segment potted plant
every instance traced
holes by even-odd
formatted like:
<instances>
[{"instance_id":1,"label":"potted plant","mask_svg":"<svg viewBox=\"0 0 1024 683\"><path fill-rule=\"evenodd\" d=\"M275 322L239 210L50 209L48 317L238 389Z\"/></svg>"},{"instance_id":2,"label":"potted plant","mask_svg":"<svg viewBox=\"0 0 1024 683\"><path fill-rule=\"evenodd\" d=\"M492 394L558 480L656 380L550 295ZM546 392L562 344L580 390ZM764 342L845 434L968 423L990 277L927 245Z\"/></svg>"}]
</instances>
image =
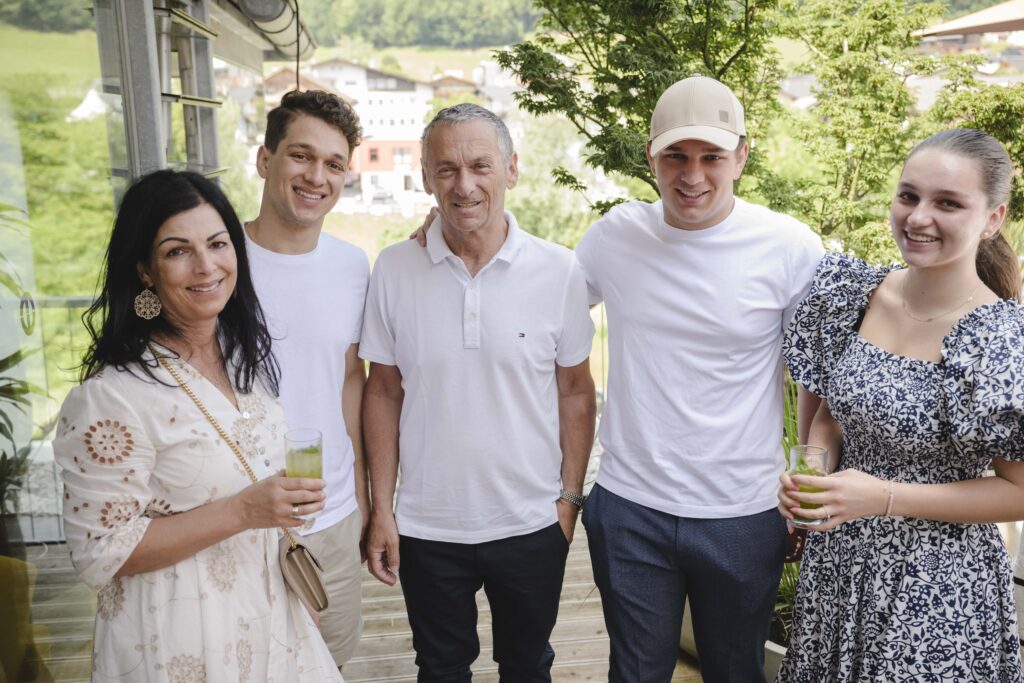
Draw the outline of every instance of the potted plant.
<instances>
[{"instance_id":1,"label":"potted plant","mask_svg":"<svg viewBox=\"0 0 1024 683\"><path fill-rule=\"evenodd\" d=\"M791 562L784 565L769 632L769 637L765 647L765 672L767 680L773 681L780 667L789 643L792 624L793 612L799 567L799 562Z\"/></svg>"},{"instance_id":2,"label":"potted plant","mask_svg":"<svg viewBox=\"0 0 1024 683\"><path fill-rule=\"evenodd\" d=\"M27 476L30 447L28 443L18 443L24 432L24 425L19 429L19 423L29 416L32 395L44 396L45 392L18 375L17 370L24 360L37 351L23 349L20 337L4 339L5 353L0 359L0 515L4 519L0 529L0 554L11 556L18 544L14 541L20 537L16 516L18 494ZM31 296L25 289L14 265L6 255L0 252L0 293L7 299L17 302L17 317L22 333L27 336L32 333L35 323L35 307ZM29 227L21 218L22 212L17 207L0 203L0 228L16 233L23 232ZM13 343L14 351L7 351Z\"/></svg>"},{"instance_id":3,"label":"potted plant","mask_svg":"<svg viewBox=\"0 0 1024 683\"><path fill-rule=\"evenodd\" d=\"M17 518L17 497L27 474L30 445L18 445L15 435L15 412L27 413L31 395L43 393L24 380L6 374L30 354L20 349L0 360L0 513L4 521L0 534L0 554L11 556L19 538Z\"/></svg>"}]
</instances>

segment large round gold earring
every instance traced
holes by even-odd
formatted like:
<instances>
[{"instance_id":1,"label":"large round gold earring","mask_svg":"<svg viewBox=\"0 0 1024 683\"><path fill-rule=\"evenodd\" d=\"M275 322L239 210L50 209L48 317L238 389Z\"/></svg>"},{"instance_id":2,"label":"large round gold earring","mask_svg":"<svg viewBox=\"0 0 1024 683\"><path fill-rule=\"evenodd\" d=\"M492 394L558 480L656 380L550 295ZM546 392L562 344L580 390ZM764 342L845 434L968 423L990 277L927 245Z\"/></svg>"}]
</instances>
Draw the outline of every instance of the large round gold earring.
<instances>
[{"instance_id":1,"label":"large round gold earring","mask_svg":"<svg viewBox=\"0 0 1024 683\"><path fill-rule=\"evenodd\" d=\"M145 288L134 298L134 309L137 316L146 320L151 320L160 315L162 309L162 305L158 296L150 288Z\"/></svg>"}]
</instances>

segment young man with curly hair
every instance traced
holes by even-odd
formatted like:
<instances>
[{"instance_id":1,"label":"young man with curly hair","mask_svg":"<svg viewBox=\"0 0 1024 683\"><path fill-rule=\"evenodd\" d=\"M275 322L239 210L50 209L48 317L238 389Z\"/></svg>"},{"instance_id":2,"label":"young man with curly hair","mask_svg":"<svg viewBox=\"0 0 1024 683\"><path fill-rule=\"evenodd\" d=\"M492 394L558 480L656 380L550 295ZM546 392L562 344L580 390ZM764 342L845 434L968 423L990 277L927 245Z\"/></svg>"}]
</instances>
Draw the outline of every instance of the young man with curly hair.
<instances>
[{"instance_id":1,"label":"young man with curly hair","mask_svg":"<svg viewBox=\"0 0 1024 683\"><path fill-rule=\"evenodd\" d=\"M357 354L369 269L367 255L358 247L322 233L324 219L340 198L351 156L363 133L353 108L332 94L316 90L286 93L279 106L268 113L265 141L257 156L257 172L265 180L259 216L246 225L247 247L254 283L272 336L274 353L281 370L280 394L289 428L316 428L323 437L323 476L327 483L324 510L300 529L302 540L323 564L330 605L320 616L321 631L339 669L352 657L361 633L361 570L363 538L369 518L367 481L363 455L360 421L364 368Z\"/></svg>"}]
</instances>

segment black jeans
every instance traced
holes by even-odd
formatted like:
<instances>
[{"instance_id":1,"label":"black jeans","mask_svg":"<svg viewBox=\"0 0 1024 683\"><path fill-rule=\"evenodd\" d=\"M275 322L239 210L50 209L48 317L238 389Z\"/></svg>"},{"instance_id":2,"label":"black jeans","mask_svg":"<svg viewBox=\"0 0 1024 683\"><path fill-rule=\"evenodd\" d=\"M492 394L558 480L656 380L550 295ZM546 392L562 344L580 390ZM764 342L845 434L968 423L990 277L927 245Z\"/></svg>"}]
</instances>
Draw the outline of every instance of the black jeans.
<instances>
[{"instance_id":1,"label":"black jeans","mask_svg":"<svg viewBox=\"0 0 1024 683\"><path fill-rule=\"evenodd\" d=\"M464 544L400 537L400 578L412 630L419 683L464 683L472 680L470 667L480 653L477 625L476 593L483 586L492 612L493 657L503 683L549 683L554 653L548 641L556 620L568 546L560 526L556 523L533 533L477 544Z\"/></svg>"}]
</instances>

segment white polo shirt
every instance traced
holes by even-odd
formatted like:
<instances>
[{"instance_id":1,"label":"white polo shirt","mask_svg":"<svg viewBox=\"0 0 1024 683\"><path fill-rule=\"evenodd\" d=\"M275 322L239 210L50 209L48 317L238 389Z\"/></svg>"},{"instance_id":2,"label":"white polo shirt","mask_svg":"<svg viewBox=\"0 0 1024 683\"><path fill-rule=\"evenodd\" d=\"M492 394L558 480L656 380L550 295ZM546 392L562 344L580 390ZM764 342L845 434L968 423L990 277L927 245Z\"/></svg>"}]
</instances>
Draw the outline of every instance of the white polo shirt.
<instances>
[{"instance_id":1,"label":"white polo shirt","mask_svg":"<svg viewBox=\"0 0 1024 683\"><path fill-rule=\"evenodd\" d=\"M700 518L738 517L762 512L777 506L776 488L784 460L781 443L783 414L783 366L781 347L785 327L808 290L823 249L820 238L798 220L737 198L732 213L720 224L693 232L672 227L664 221L662 202L620 204L590 228L575 250L588 278L592 304L604 300L608 317L610 362L607 400L601 418L599 434L604 450L597 482L615 494L645 506L678 516Z\"/></svg>"},{"instance_id":2,"label":"white polo shirt","mask_svg":"<svg viewBox=\"0 0 1024 683\"><path fill-rule=\"evenodd\" d=\"M573 367L589 357L594 329L588 310L586 283L572 251L520 231L512 214L505 212L509 227L505 242L493 259L471 278L463 261L452 253L443 236L439 220L429 229L426 250L411 240L391 246L379 255L371 277L359 354L365 360L399 367L404 391L399 437L400 477L395 511L400 534L433 541L478 543L530 533L555 522L561 467L556 366Z\"/></svg>"}]
</instances>

